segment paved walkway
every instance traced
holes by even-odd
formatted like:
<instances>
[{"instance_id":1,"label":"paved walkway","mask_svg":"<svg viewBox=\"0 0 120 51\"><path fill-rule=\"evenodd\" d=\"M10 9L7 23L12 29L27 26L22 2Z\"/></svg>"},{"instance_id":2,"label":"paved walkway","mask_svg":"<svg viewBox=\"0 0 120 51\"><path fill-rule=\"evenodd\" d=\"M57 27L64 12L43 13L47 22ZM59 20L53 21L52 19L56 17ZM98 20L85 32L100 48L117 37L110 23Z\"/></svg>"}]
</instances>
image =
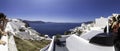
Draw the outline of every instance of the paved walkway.
<instances>
[{"instance_id":1,"label":"paved walkway","mask_svg":"<svg viewBox=\"0 0 120 51\"><path fill-rule=\"evenodd\" d=\"M65 47L67 46L61 47L57 45L55 45L55 51L67 51L69 50Z\"/></svg>"}]
</instances>

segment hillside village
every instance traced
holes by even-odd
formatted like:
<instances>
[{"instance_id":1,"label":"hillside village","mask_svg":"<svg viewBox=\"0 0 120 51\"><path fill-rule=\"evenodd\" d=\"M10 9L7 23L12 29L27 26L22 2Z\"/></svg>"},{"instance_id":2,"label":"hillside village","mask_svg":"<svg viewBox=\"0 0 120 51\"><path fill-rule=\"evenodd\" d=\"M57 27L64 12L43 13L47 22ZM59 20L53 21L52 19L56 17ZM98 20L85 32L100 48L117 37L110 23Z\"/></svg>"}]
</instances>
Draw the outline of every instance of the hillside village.
<instances>
[{"instance_id":1,"label":"hillside village","mask_svg":"<svg viewBox=\"0 0 120 51\"><path fill-rule=\"evenodd\" d=\"M70 33L66 35L57 35L52 37L52 39L47 36L48 37L44 36L40 36L40 33L36 32L35 30L30 27L24 22L20 19L11 19L5 18L7 19L7 23L5 28L5 32L7 32L7 35L6 36L2 36L1 40L2 40L7 43L4 45L0 45L0 51L4 50L5 51L31 51L35 50L36 51L115 51L113 44L112 46L112 41L111 41L112 39L107 40L105 39L102 40L106 40L104 41L108 43L104 44L105 46L98 45L90 43L91 39L97 35L104 32L104 28L108 25L109 25L108 23L108 19L114 16L115 17L117 18L119 15L120 14L112 14L114 15L110 16L107 18L102 17L98 18L95 19L95 22L88 24L83 23L80 27L75 27L74 29L70 29L71 33ZM106 37L107 36L104 36L100 38ZM109 32L108 30L107 28L107 32ZM110 38L109 36L108 38ZM99 41L99 38L98 39Z\"/></svg>"}]
</instances>

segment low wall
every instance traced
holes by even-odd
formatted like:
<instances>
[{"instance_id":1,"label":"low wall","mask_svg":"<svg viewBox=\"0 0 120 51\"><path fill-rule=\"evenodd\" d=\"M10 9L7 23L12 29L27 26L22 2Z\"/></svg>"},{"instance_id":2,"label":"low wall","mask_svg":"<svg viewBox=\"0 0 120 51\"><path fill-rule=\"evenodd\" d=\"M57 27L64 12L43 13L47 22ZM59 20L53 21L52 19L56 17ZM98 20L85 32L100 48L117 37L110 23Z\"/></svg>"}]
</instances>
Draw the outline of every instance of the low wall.
<instances>
[{"instance_id":1,"label":"low wall","mask_svg":"<svg viewBox=\"0 0 120 51\"><path fill-rule=\"evenodd\" d=\"M54 51L54 43L55 35L54 37L53 35L52 40L49 46L48 51Z\"/></svg>"},{"instance_id":2,"label":"low wall","mask_svg":"<svg viewBox=\"0 0 120 51\"><path fill-rule=\"evenodd\" d=\"M8 40L9 42L8 41L8 46L9 48L8 47L9 51L18 51L16 45L13 35L10 35Z\"/></svg>"}]
</instances>

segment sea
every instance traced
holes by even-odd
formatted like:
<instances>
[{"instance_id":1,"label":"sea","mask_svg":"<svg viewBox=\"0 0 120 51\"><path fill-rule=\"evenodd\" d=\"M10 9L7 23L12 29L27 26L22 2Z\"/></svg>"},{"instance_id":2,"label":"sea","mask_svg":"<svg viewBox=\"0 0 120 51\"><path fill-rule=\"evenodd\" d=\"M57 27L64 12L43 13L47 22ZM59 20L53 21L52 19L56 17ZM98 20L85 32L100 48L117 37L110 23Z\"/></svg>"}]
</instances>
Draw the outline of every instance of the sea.
<instances>
[{"instance_id":1,"label":"sea","mask_svg":"<svg viewBox=\"0 0 120 51\"><path fill-rule=\"evenodd\" d=\"M82 24L80 23L44 23L32 22L28 22L29 26L31 27L41 34L50 36L51 37L54 35L59 34L63 35L65 31L69 31L69 30L79 26Z\"/></svg>"}]
</instances>

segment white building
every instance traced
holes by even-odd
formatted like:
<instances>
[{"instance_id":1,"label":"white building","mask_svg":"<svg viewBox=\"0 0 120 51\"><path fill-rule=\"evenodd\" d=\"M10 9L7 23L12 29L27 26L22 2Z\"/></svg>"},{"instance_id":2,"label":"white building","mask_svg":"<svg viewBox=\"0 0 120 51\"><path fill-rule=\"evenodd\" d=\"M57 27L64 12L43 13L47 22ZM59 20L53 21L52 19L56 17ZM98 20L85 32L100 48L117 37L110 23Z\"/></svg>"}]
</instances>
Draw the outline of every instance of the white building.
<instances>
[{"instance_id":1,"label":"white building","mask_svg":"<svg viewBox=\"0 0 120 51\"><path fill-rule=\"evenodd\" d=\"M95 25L94 26L96 27L105 28L106 25L107 27L108 18L100 17L101 18L96 18L95 21Z\"/></svg>"}]
</instances>

